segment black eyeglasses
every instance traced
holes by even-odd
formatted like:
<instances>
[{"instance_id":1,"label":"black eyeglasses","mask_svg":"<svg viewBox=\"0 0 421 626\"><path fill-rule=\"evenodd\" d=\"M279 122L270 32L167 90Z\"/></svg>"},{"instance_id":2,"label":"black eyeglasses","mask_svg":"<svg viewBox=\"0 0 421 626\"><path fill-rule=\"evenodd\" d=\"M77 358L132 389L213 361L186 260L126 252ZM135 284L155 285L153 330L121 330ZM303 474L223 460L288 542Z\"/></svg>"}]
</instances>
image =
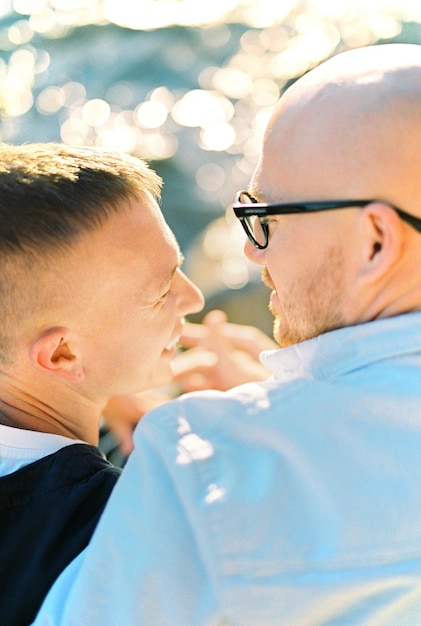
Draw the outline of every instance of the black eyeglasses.
<instances>
[{"instance_id":1,"label":"black eyeglasses","mask_svg":"<svg viewBox=\"0 0 421 626\"><path fill-rule=\"evenodd\" d=\"M240 221L249 239L256 248L260 249L264 249L268 246L269 234L269 228L267 218L270 215L293 214L302 214L321 211L355 207L363 207L371 203L377 201L372 199L362 200L345 200L318 202L290 203L270 204L264 203L260 203L246 191L237 192L233 209L236 216ZM421 233L421 219L413 216L393 205L389 204L398 214L400 218L412 226Z\"/></svg>"}]
</instances>

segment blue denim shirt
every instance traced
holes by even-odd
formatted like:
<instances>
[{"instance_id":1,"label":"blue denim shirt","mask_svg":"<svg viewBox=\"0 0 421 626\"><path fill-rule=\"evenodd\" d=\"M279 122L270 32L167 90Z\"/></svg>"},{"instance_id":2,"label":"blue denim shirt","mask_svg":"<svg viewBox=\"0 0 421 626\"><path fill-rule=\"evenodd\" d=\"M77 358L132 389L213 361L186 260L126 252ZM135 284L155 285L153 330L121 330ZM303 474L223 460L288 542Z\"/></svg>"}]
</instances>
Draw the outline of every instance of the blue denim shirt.
<instances>
[{"instance_id":1,"label":"blue denim shirt","mask_svg":"<svg viewBox=\"0 0 421 626\"><path fill-rule=\"evenodd\" d=\"M95 624L103 626L195 626L228 624L246 626L419 626L421 622L421 312L336 330L292 347L262 354L262 360L274 373L267 382L245 385L225 393L201 392L187 395L154 411L141 421L135 435L135 448L87 550L61 578L51 592L38 619L37 626Z\"/></svg>"}]
</instances>

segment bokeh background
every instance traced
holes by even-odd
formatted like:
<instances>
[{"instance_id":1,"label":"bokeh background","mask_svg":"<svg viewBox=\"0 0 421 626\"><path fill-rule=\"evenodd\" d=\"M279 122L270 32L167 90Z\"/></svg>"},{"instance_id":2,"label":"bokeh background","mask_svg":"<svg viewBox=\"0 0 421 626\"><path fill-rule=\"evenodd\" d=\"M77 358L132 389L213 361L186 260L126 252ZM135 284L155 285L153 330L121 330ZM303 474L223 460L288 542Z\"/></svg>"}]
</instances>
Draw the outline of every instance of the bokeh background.
<instances>
[{"instance_id":1,"label":"bokeh background","mask_svg":"<svg viewBox=\"0 0 421 626\"><path fill-rule=\"evenodd\" d=\"M273 106L282 91L300 75L334 53L351 47L395 41L421 43L421 0L0 0L0 141L16 143L51 141L111 147L146 158L165 180L161 208L186 254L185 271L203 288L210 308L216 306L226 309L232 321L256 324L270 333L272 319L266 308L267 295L260 283L259 269L251 266L242 255L243 234L230 208L236 190L246 187L257 160L262 133Z\"/></svg>"}]
</instances>

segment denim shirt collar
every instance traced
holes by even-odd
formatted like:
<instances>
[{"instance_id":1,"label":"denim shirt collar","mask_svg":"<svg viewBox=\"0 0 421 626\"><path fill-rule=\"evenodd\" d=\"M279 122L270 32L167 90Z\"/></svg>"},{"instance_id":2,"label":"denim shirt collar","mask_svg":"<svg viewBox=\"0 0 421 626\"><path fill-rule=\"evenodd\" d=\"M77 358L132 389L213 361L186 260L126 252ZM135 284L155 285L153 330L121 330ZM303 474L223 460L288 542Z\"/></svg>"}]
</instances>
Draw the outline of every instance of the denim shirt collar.
<instances>
[{"instance_id":1,"label":"denim shirt collar","mask_svg":"<svg viewBox=\"0 0 421 626\"><path fill-rule=\"evenodd\" d=\"M263 364L272 371L275 380L291 380L296 378L329 379L366 366L375 362L410 353L421 353L421 312L414 312L393 317L371 321L366 323L334 330L287 348L262 352L260 357Z\"/></svg>"}]
</instances>

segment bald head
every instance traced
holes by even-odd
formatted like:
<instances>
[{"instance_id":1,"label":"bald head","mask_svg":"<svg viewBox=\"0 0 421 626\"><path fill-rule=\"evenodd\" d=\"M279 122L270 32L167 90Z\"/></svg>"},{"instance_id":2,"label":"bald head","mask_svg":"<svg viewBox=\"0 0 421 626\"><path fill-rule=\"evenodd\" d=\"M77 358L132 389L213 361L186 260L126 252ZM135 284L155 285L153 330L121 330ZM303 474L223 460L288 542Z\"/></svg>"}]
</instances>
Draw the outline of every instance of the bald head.
<instances>
[{"instance_id":1,"label":"bald head","mask_svg":"<svg viewBox=\"0 0 421 626\"><path fill-rule=\"evenodd\" d=\"M265 136L263 154L255 178L255 185L266 200L302 200L364 198L380 198L421 217L421 45L390 44L356 49L339 54L302 77L284 94L274 112Z\"/></svg>"},{"instance_id":2,"label":"bald head","mask_svg":"<svg viewBox=\"0 0 421 626\"><path fill-rule=\"evenodd\" d=\"M277 318L277 339L281 345L289 345L336 328L421 309L421 233L406 221L409 216L421 218L421 46L394 44L367 47L341 53L304 75L285 92L274 111L265 134L261 157L251 182L251 193L262 202L346 201L345 209L290 215L275 215L269 222L269 239L267 248L260 250L246 244L246 253L252 260L265 266L269 285L274 291L272 310ZM353 200L363 201L359 208L352 204Z\"/></svg>"}]
</instances>

